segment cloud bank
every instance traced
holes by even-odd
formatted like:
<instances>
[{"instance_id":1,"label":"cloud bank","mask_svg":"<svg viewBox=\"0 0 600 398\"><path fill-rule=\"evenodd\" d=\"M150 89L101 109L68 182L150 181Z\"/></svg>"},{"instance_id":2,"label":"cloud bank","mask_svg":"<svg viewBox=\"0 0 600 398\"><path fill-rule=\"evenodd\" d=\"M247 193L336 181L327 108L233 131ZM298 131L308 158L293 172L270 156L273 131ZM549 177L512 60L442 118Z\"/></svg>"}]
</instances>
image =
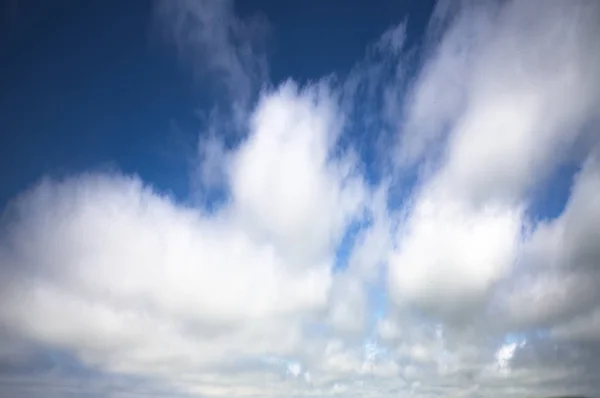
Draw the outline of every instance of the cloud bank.
<instances>
[{"instance_id":1,"label":"cloud bank","mask_svg":"<svg viewBox=\"0 0 600 398\"><path fill-rule=\"evenodd\" d=\"M600 74L600 8L595 2L522 2L438 4L418 54L407 46L404 22L385 32L347 76L332 76L301 86L293 80L269 83L266 56L259 45L265 21L237 17L233 3L182 1L156 3L160 22L190 66L224 83L236 128L245 133L236 145L225 144L227 121L210 124L211 139L199 138L199 189L206 193L218 185L223 198L213 207L180 203L134 175L88 173L59 180L46 179L14 199L4 210L0 233L0 383L14 396L80 395L85 396L416 396L531 396L563 394L596 394L600 389L600 251L596 242L600 232ZM557 183L564 168L573 169L567 201L557 214L544 213L548 187Z\"/></svg>"}]
</instances>

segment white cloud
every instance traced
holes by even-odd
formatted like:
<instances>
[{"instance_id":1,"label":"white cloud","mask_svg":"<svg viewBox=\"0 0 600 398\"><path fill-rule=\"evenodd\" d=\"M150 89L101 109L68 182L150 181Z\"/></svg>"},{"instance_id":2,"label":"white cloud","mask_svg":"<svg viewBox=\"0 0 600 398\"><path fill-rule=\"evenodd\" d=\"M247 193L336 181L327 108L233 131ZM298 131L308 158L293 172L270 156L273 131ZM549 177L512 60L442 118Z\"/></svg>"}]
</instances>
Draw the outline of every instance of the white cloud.
<instances>
[{"instance_id":1,"label":"white cloud","mask_svg":"<svg viewBox=\"0 0 600 398\"><path fill-rule=\"evenodd\" d=\"M514 342L512 343L508 343L499 348L495 355L498 366L500 370L505 372L510 371L510 363L515 353L515 351L518 347L522 347L524 344L523 342L519 343Z\"/></svg>"},{"instance_id":2,"label":"white cloud","mask_svg":"<svg viewBox=\"0 0 600 398\"><path fill-rule=\"evenodd\" d=\"M369 316L368 312L367 299L362 280L356 277L344 275L337 278L334 282L330 296L329 315L329 321L332 327L339 332L354 333L362 334L367 324L367 320Z\"/></svg>"},{"instance_id":3,"label":"white cloud","mask_svg":"<svg viewBox=\"0 0 600 398\"><path fill-rule=\"evenodd\" d=\"M407 139L430 140L427 134L447 134L438 168L422 177L421 188L414 193L407 221L401 230L397 249L391 258L391 289L398 301L408 298L440 311L457 311L476 302L487 301L492 286L508 272L518 257L523 226L527 223L526 210L532 190L547 178L570 151L586 124L595 117L600 84L594 70L599 67L599 50L593 39L597 28L589 14L597 11L584 4L565 8L554 2L542 8L520 3L508 3L498 9L482 8L469 9L454 20L414 88L414 95L430 107L422 109L418 99L413 103L416 108L408 108L408 124L403 132ZM437 104L438 94L429 94L431 87L446 91L438 81L448 82L446 70L456 70L457 60L468 65L464 74L447 91L460 93L461 99L448 101L452 108ZM433 130L423 127L423 137L418 129L421 112L429 117ZM414 144L404 140L400 142L412 153Z\"/></svg>"},{"instance_id":4,"label":"white cloud","mask_svg":"<svg viewBox=\"0 0 600 398\"><path fill-rule=\"evenodd\" d=\"M571 331L575 335L585 336L586 332L592 334L596 323L595 308L600 297L597 291L600 275L597 268L600 261L600 253L594 238L599 234L600 216L600 169L596 151L591 154L574 180L570 198L562 214L554 220L540 222L525 246L521 274L528 277L521 277L508 301L508 309L510 316L514 322L527 325L542 323L556 326L555 334L563 336ZM523 306L524 302L535 303L535 307Z\"/></svg>"},{"instance_id":5,"label":"white cloud","mask_svg":"<svg viewBox=\"0 0 600 398\"><path fill-rule=\"evenodd\" d=\"M300 87L292 79L269 89L264 53L260 44L266 22L237 17L232 2L160 1L157 11L172 40L198 70L226 84L231 108L215 108L207 137L201 137L199 159L192 171L205 198L216 188L223 191L222 203L211 209L179 203L138 178L116 174L82 174L59 181L47 179L16 198L6 210L0 229L0 385L10 385L1 375L3 368L23 370L22 380L60 391L82 392L58 363L50 377L26 373L41 352L61 353L86 370L135 380L138 385L89 383L91 393L202 396L502 396L546 394L553 391L588 394L600 388L594 377L600 367L598 269L600 257L595 237L600 235L600 171L597 155L600 85L599 9L595 3L523 2L440 4L434 14L422 52L412 53L406 22L387 30L345 81L328 78ZM557 218L539 220L536 195L566 160L581 165L564 210ZM234 146L221 138L233 126L245 134ZM12 386L11 392L40 396L45 390ZM366 163L359 155L376 148L381 159ZM393 127L397 146L389 146L381 132ZM419 59L417 76L407 76L414 60Z\"/></svg>"},{"instance_id":6,"label":"white cloud","mask_svg":"<svg viewBox=\"0 0 600 398\"><path fill-rule=\"evenodd\" d=\"M265 93L254 114L250 136L236 151L221 158L232 160L226 166L232 194L228 203L214 214L183 206L153 191L138 179L115 175L84 175L61 182L46 180L14 202L2 247L3 284L0 317L3 327L31 342L73 352L85 365L127 374L160 376L168 379L198 369L210 370L267 355L286 356L299 354L305 322L327 309L332 286L336 278L332 272L334 253L348 223L360 213L365 198L360 177L354 173L349 162L330 157L339 127L335 106L324 86L298 90L291 81L272 93ZM338 304L343 305L343 297L336 295Z\"/></svg>"},{"instance_id":7,"label":"white cloud","mask_svg":"<svg viewBox=\"0 0 600 398\"><path fill-rule=\"evenodd\" d=\"M331 254L347 225L358 212L365 199L362 185L349 161L329 162L343 122L339 118L339 114L325 84L306 91L298 98L294 83L287 83L280 88L274 99L259 103L251 122L256 134L249 137L237 154L231 166L232 195L237 207L236 216L253 226L261 227L254 232L263 239L286 248L291 255L290 261L307 262L330 260L326 255Z\"/></svg>"},{"instance_id":8,"label":"white cloud","mask_svg":"<svg viewBox=\"0 0 600 398\"><path fill-rule=\"evenodd\" d=\"M518 244L521 218L519 211L495 206L491 204L480 210L474 209L455 199L444 195L423 193L412 208L410 218L400 232L398 250L392 254L389 264L390 268L389 283L393 297L399 306L407 299L435 312L456 312L480 303L491 287L511 265L514 260Z\"/></svg>"}]
</instances>

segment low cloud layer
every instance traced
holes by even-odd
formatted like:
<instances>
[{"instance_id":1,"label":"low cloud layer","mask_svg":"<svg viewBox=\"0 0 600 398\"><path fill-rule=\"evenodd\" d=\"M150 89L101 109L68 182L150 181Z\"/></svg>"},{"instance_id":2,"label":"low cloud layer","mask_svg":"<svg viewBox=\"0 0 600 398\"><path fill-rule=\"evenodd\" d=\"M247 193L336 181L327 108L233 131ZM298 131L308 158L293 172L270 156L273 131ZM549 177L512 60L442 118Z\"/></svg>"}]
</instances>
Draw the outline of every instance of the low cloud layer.
<instances>
[{"instance_id":1,"label":"low cloud layer","mask_svg":"<svg viewBox=\"0 0 600 398\"><path fill-rule=\"evenodd\" d=\"M94 396L418 396L532 396L566 394L597 394L600 389L600 251L595 241L600 234L600 41L600 8L595 2L514 2L437 5L420 51L407 47L405 22L383 33L348 76L332 76L301 86L293 80L268 83L266 59L257 43L266 25L262 19L241 20L230 2L157 2L159 20L191 67L216 76L227 88L231 108L218 114L199 141L198 163L189 173L199 177L199 190L206 196L217 186L222 197L211 206L184 204L153 189L151 182L129 175L88 173L57 180L47 178L17 197L4 210L0 233L0 385L15 396L62 396L63 392ZM544 214L548 185L556 184L564 167L574 169L567 201L559 214ZM243 137L233 146L225 142L222 126L232 126L222 116L230 113Z\"/></svg>"}]
</instances>

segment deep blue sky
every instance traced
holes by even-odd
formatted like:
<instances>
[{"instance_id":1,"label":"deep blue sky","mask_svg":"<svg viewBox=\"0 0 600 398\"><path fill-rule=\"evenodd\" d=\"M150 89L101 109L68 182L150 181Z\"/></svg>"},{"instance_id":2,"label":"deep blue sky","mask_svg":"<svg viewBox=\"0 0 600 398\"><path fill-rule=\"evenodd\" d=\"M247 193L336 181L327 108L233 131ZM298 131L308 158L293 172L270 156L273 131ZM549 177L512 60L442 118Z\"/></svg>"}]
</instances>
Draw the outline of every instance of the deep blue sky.
<instances>
[{"instance_id":1,"label":"deep blue sky","mask_svg":"<svg viewBox=\"0 0 600 398\"><path fill-rule=\"evenodd\" d=\"M211 106L207 88L203 81L193 83L189 66L182 65L174 50L160 38L152 21L152 2L148 0L54 0L6 0L2 8L0 40L0 203L5 204L7 200L45 175L59 176L85 170L112 167L128 173L137 173L163 191L168 191L185 198L188 186L187 160L193 153L200 125L193 111ZM433 5L414 0L402 2L387 0L361 1L273 1L237 1L235 10L242 16L260 11L268 18L271 28L268 44L271 79L275 83L288 76L303 81L333 72L344 73L363 57L366 46L376 40L385 28L398 23L409 14L409 40L418 39ZM308 20L312 29L305 29Z\"/></svg>"}]
</instances>

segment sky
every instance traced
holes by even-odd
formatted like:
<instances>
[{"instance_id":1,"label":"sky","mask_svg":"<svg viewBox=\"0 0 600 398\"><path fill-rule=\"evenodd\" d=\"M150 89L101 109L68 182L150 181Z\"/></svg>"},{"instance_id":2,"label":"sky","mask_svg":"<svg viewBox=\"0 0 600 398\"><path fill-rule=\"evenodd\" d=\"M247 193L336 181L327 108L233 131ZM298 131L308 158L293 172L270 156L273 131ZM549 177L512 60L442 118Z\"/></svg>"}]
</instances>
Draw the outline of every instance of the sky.
<instances>
[{"instance_id":1,"label":"sky","mask_svg":"<svg viewBox=\"0 0 600 398\"><path fill-rule=\"evenodd\" d=\"M0 391L10 397L460 397L537 397L559 395L598 396L600 386L600 166L600 4L592 1L331 1L135 0L129 1L5 0L0 23Z\"/></svg>"}]
</instances>

